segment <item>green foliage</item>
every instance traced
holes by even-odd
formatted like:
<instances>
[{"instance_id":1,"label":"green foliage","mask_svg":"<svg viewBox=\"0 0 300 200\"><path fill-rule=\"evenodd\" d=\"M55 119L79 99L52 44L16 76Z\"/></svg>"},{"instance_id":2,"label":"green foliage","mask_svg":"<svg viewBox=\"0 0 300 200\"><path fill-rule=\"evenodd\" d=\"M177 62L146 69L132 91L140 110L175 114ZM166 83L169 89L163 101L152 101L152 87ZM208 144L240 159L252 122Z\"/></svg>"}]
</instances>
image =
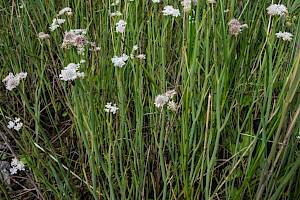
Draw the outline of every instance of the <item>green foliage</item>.
<instances>
[{"instance_id":1,"label":"green foliage","mask_svg":"<svg viewBox=\"0 0 300 200\"><path fill-rule=\"evenodd\" d=\"M27 78L16 88L11 91L6 90L4 82L0 86L1 137L8 145L0 160L10 161L15 155L26 164L26 172L20 172L30 183L32 199L272 199L300 199L299 173L300 169L298 135L300 128L299 118L300 106L299 90L300 70L299 34L300 30L299 1L281 1L290 10L287 16L268 16L266 9L272 1L232 1L219 0L214 5L202 0L188 12L184 12L179 1L165 1L156 5L151 1L121 1L117 6L111 6L112 1L88 0L71 1L21 0L8 1L0 0L0 56L1 62L0 73L1 81L9 73L27 72ZM87 29L86 37L98 47L100 51L91 51L85 46L85 55L78 55L76 48L61 49L64 33L72 29ZM80 65L80 71L85 73L85 78L65 82L58 77L62 70L70 63L78 63L83 59L87 62ZM154 107L155 97L173 89L177 92L173 99L177 104L177 111ZM114 67L111 58L125 54L130 55L135 44L139 47L135 54L144 53L147 59L129 59L123 68ZM54 31L48 30L53 18L64 7L72 8L73 16L61 16L67 21ZM1 180L1 197L15 197L23 188L8 186ZM230 35L228 22L234 18L247 25L237 36ZM20 131L7 129L7 118L20 117L24 125ZM168 4L180 9L181 15L177 18L163 15L162 10ZM115 25L121 18L126 21L126 31L123 35L115 32ZM292 41L283 41L274 34L280 31L292 32ZM104 112L105 106L108 102L116 103L119 109L115 114ZM37 39L39 32L49 33L50 40ZM109 16L113 12L120 11L123 16ZM13 180L18 180L18 176L12 176Z\"/></svg>"}]
</instances>

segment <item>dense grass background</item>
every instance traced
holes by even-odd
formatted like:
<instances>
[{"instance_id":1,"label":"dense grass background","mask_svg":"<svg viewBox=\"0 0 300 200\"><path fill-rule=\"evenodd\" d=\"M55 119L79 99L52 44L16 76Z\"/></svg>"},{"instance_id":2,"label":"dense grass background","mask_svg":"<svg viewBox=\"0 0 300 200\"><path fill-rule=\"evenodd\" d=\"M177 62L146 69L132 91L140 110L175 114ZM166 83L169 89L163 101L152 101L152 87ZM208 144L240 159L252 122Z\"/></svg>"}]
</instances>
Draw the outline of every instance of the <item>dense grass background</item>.
<instances>
[{"instance_id":1,"label":"dense grass background","mask_svg":"<svg viewBox=\"0 0 300 200\"><path fill-rule=\"evenodd\" d=\"M12 182L9 186L1 179L1 198L30 199L300 199L300 176L299 141L296 137L300 131L299 115L300 45L300 1L240 0L218 0L216 4L210 4L200 0L190 12L184 13L179 1L164 0L160 5L145 0L121 1L119 5L111 7L112 1L106 0L49 1L43 0L0 0L0 73L1 81L9 72L18 73L25 70L29 76L13 91L6 90L4 84L0 83L1 145L6 141L7 146L1 150L1 160L10 162L14 155L26 163L26 171L11 177ZM74 48L66 50L61 48L64 32L77 28L87 28L87 38L101 48L98 52L88 51L81 57ZM82 59L88 61L79 68L87 74L84 79L75 80L74 84L59 80L60 71L71 62L77 63ZM175 112L155 107L154 102L156 96L172 89L176 90L175 100L179 107ZM146 53L146 60L130 59L123 68L114 67L110 59L115 55L130 54L134 44L139 46L139 53ZM67 6L73 9L73 16L63 17L68 20L57 30L50 32L49 27L59 10ZM266 9L272 2L286 5L290 13L285 17L267 15ZM234 17L247 26L238 37L229 35L227 22ZM6 117L21 117L24 127L18 132L8 129ZM175 18L161 15L164 5L172 5L181 10L181 17ZM278 39L274 34L280 31L290 31L294 36L291 42ZM127 20L126 34L115 33L115 25L121 19ZM114 102L120 108L115 115L103 111L107 102ZM42 31L51 35L49 41L38 40L37 34ZM123 15L119 17L110 17L109 12L120 11Z\"/></svg>"}]
</instances>

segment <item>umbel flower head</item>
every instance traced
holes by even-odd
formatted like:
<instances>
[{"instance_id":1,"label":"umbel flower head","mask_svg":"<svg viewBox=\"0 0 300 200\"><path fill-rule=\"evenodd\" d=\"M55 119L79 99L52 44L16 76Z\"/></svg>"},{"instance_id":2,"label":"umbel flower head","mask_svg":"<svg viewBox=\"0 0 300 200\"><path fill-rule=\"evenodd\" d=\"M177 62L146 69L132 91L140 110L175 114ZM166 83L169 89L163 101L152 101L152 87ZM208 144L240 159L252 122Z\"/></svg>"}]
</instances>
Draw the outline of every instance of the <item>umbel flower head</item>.
<instances>
[{"instance_id":1,"label":"umbel flower head","mask_svg":"<svg viewBox=\"0 0 300 200\"><path fill-rule=\"evenodd\" d=\"M71 16L69 15L72 15L72 9L68 7L63 8L62 11L61 9L57 15L57 17L61 15L65 15L64 14Z\"/></svg>"},{"instance_id":2,"label":"umbel flower head","mask_svg":"<svg viewBox=\"0 0 300 200\"><path fill-rule=\"evenodd\" d=\"M169 98L164 94L160 95L159 95L155 97L155 103L154 103L156 107L160 108L161 107L162 107L168 102Z\"/></svg>"},{"instance_id":3,"label":"umbel flower head","mask_svg":"<svg viewBox=\"0 0 300 200\"><path fill-rule=\"evenodd\" d=\"M180 16L180 12L179 9L176 9L172 6L167 5L167 6L164 7L163 12L162 10L163 15L167 16L171 16L176 17Z\"/></svg>"},{"instance_id":4,"label":"umbel flower head","mask_svg":"<svg viewBox=\"0 0 300 200\"><path fill-rule=\"evenodd\" d=\"M275 34L277 37L277 38L281 38L285 41L291 41L293 36L291 33L287 32L280 32L282 31L279 32Z\"/></svg>"},{"instance_id":5,"label":"umbel flower head","mask_svg":"<svg viewBox=\"0 0 300 200\"><path fill-rule=\"evenodd\" d=\"M272 16L276 15L280 15L280 16L288 14L288 10L287 10L286 6L285 6L281 4L274 4L270 5L267 9L268 14Z\"/></svg>"},{"instance_id":6,"label":"umbel flower head","mask_svg":"<svg viewBox=\"0 0 300 200\"><path fill-rule=\"evenodd\" d=\"M8 73L10 74L6 76L2 81L2 82L6 83L6 89L10 91L15 88L19 85L21 79L26 79L27 75L27 72L20 72L19 74L13 75L13 73Z\"/></svg>"},{"instance_id":7,"label":"umbel flower head","mask_svg":"<svg viewBox=\"0 0 300 200\"><path fill-rule=\"evenodd\" d=\"M53 31L59 27L61 27L59 26L65 22L65 19L62 19L54 18L50 27L49 27L51 32L52 31Z\"/></svg>"},{"instance_id":8,"label":"umbel flower head","mask_svg":"<svg viewBox=\"0 0 300 200\"><path fill-rule=\"evenodd\" d=\"M59 75L60 79L64 81L75 80L77 78L83 78L84 76L84 72L78 72L78 71L80 64L70 63L69 65L62 70L61 69L61 74Z\"/></svg>"},{"instance_id":9,"label":"umbel flower head","mask_svg":"<svg viewBox=\"0 0 300 200\"><path fill-rule=\"evenodd\" d=\"M163 105L168 104L168 109L174 111L178 108L177 107L176 103L172 100L171 100L174 96L176 93L176 91L174 90L170 90L166 92L166 93L158 95L155 98L155 106L159 108L165 106Z\"/></svg>"},{"instance_id":10,"label":"umbel flower head","mask_svg":"<svg viewBox=\"0 0 300 200\"><path fill-rule=\"evenodd\" d=\"M16 117L14 120L11 120L11 119L7 117L10 121L8 121L8 123L7 127L10 129L16 129L14 130L19 131L23 125L23 122L22 124L21 119Z\"/></svg>"},{"instance_id":11,"label":"umbel flower head","mask_svg":"<svg viewBox=\"0 0 300 200\"><path fill-rule=\"evenodd\" d=\"M242 30L242 28L248 28L248 25L246 24L241 25L239 21L236 19L231 19L228 23L229 27L229 31L231 35L237 36Z\"/></svg>"},{"instance_id":12,"label":"umbel flower head","mask_svg":"<svg viewBox=\"0 0 300 200\"><path fill-rule=\"evenodd\" d=\"M126 21L122 20L120 20L120 21L116 23L116 31L114 32L119 33L124 33L125 32L126 24L127 24Z\"/></svg>"},{"instance_id":13,"label":"umbel flower head","mask_svg":"<svg viewBox=\"0 0 300 200\"><path fill-rule=\"evenodd\" d=\"M110 102L108 102L105 106L104 112L105 111L106 112L110 112L114 114L116 114L116 111L119 109L116 105L115 103L112 107L112 103Z\"/></svg>"},{"instance_id":14,"label":"umbel flower head","mask_svg":"<svg viewBox=\"0 0 300 200\"><path fill-rule=\"evenodd\" d=\"M23 162L18 160L17 158L13 158L11 162L11 166L10 171L11 175L16 174L18 170L21 171L21 170L24 171L25 169L24 163Z\"/></svg>"},{"instance_id":15,"label":"umbel flower head","mask_svg":"<svg viewBox=\"0 0 300 200\"><path fill-rule=\"evenodd\" d=\"M114 12L116 13L110 13L111 18L112 17L117 16L122 16L122 13L119 11Z\"/></svg>"},{"instance_id":16,"label":"umbel flower head","mask_svg":"<svg viewBox=\"0 0 300 200\"><path fill-rule=\"evenodd\" d=\"M68 48L72 46L78 47L78 48L82 47L88 43L88 41L85 36L86 32L86 30L84 29L78 29L72 30L72 28L69 32L65 32L63 42L61 47L64 48Z\"/></svg>"},{"instance_id":17,"label":"umbel flower head","mask_svg":"<svg viewBox=\"0 0 300 200\"><path fill-rule=\"evenodd\" d=\"M115 56L112 58L111 59L111 60L114 65L115 66L120 67L120 68L124 66L126 63L125 63L128 59L130 57L125 54L121 54L123 55L120 57Z\"/></svg>"},{"instance_id":18,"label":"umbel flower head","mask_svg":"<svg viewBox=\"0 0 300 200\"><path fill-rule=\"evenodd\" d=\"M197 5L198 1L199 0L183 0L181 3L181 4L184 8L183 7L184 11L189 11L191 9L191 5L193 2L193 5Z\"/></svg>"},{"instance_id":19,"label":"umbel flower head","mask_svg":"<svg viewBox=\"0 0 300 200\"><path fill-rule=\"evenodd\" d=\"M38 34L38 38L42 40L46 40L50 39L50 35L48 34L43 33L45 32L41 32Z\"/></svg>"}]
</instances>

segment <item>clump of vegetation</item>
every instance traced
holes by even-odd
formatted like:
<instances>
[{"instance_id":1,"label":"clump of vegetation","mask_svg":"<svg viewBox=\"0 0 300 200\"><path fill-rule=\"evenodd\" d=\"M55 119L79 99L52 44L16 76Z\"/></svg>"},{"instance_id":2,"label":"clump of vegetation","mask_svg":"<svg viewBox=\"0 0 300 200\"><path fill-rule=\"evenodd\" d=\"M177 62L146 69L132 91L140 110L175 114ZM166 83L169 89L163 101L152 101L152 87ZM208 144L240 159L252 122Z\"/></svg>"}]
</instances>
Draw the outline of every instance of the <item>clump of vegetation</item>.
<instances>
[{"instance_id":1,"label":"clump of vegetation","mask_svg":"<svg viewBox=\"0 0 300 200\"><path fill-rule=\"evenodd\" d=\"M0 86L0 147L1 151L0 172L0 199L181 199L300 199L300 161L299 157L300 111L299 85L300 79L300 36L300 1L256 1L194 0L168 1L157 0L91 1L52 1L15 0L0 2L0 57L1 61L0 76L2 82Z\"/></svg>"}]
</instances>

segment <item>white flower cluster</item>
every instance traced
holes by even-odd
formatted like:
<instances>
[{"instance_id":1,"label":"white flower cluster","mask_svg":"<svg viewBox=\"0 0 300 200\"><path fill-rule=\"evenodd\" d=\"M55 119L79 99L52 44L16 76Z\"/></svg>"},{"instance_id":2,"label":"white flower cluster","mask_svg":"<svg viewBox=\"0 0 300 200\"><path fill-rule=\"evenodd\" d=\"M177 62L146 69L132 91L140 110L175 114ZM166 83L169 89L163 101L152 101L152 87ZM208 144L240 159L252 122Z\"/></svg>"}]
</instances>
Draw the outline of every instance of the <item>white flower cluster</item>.
<instances>
[{"instance_id":1,"label":"white flower cluster","mask_svg":"<svg viewBox=\"0 0 300 200\"><path fill-rule=\"evenodd\" d=\"M277 37L277 38L281 38L285 41L291 41L293 36L291 33L287 32L280 32L282 31L279 32L275 34Z\"/></svg>"},{"instance_id":2,"label":"white flower cluster","mask_svg":"<svg viewBox=\"0 0 300 200\"><path fill-rule=\"evenodd\" d=\"M281 4L273 4L271 5L267 8L268 14L272 16L276 15L280 15L280 16L288 14L288 10L287 10L286 6L285 6Z\"/></svg>"},{"instance_id":3,"label":"white flower cluster","mask_svg":"<svg viewBox=\"0 0 300 200\"><path fill-rule=\"evenodd\" d=\"M65 22L65 19L54 18L50 27L49 27L51 32L52 31L53 31L59 27L61 27L59 26Z\"/></svg>"},{"instance_id":4,"label":"white flower cluster","mask_svg":"<svg viewBox=\"0 0 300 200\"><path fill-rule=\"evenodd\" d=\"M171 16L176 17L180 16L180 12L179 9L176 9L172 6L168 6L170 5L166 6L165 6L162 12L163 14L163 15L167 16Z\"/></svg>"},{"instance_id":5,"label":"white flower cluster","mask_svg":"<svg viewBox=\"0 0 300 200\"><path fill-rule=\"evenodd\" d=\"M134 45L131 52L130 57L132 59L134 59L135 55L135 51L139 50L138 49L138 45ZM136 56L136 58L142 60L146 59L146 55L144 54L140 54Z\"/></svg>"},{"instance_id":6,"label":"white flower cluster","mask_svg":"<svg viewBox=\"0 0 300 200\"><path fill-rule=\"evenodd\" d=\"M111 6L115 6L119 4L121 2L118 0L116 0L115 3L112 3Z\"/></svg>"},{"instance_id":7,"label":"white flower cluster","mask_svg":"<svg viewBox=\"0 0 300 200\"><path fill-rule=\"evenodd\" d=\"M15 88L19 85L21 79L26 79L27 75L27 72L20 72L19 74L13 75L13 73L8 73L10 74L6 76L2 81L2 82L6 83L6 89L10 91Z\"/></svg>"},{"instance_id":8,"label":"white flower cluster","mask_svg":"<svg viewBox=\"0 0 300 200\"><path fill-rule=\"evenodd\" d=\"M86 29L71 29L70 31L66 32L65 31L63 42L61 46L61 48L63 48L67 49L71 47L77 47L77 53L80 55L84 55L85 53L85 45L90 45L91 48L88 49L91 51L96 51L100 50L100 47L97 47L95 43L87 40L85 34L86 36Z\"/></svg>"},{"instance_id":9,"label":"white flower cluster","mask_svg":"<svg viewBox=\"0 0 300 200\"><path fill-rule=\"evenodd\" d=\"M215 1L217 0L207 0L207 3L212 3L212 4L217 2Z\"/></svg>"},{"instance_id":10,"label":"white flower cluster","mask_svg":"<svg viewBox=\"0 0 300 200\"><path fill-rule=\"evenodd\" d=\"M21 170L24 171L25 169L24 163L23 162L18 160L17 158L13 158L11 162L11 166L10 171L11 175L16 174L18 170L21 171Z\"/></svg>"},{"instance_id":11,"label":"white flower cluster","mask_svg":"<svg viewBox=\"0 0 300 200\"><path fill-rule=\"evenodd\" d=\"M272 16L277 15L284 16L289 13L287 7L282 4L271 4L267 9L269 15ZM291 41L293 36L290 32L284 32L280 31L277 33L274 34L278 37L276 38L282 38L282 40L287 41Z\"/></svg>"},{"instance_id":12,"label":"white flower cluster","mask_svg":"<svg viewBox=\"0 0 300 200\"><path fill-rule=\"evenodd\" d=\"M84 45L88 43L88 42L85 36L86 32L86 30L84 29L77 29L71 30L73 29L69 30L71 31L65 32L62 45L61 44L61 48L70 48L72 46L79 47L83 47Z\"/></svg>"},{"instance_id":13,"label":"white flower cluster","mask_svg":"<svg viewBox=\"0 0 300 200\"><path fill-rule=\"evenodd\" d=\"M176 93L176 91L174 90L170 90L166 92L166 93L156 96L154 105L159 108L164 106L165 104L169 105L166 107L170 110L175 111L177 108L177 104L172 100L171 100L174 96Z\"/></svg>"},{"instance_id":14,"label":"white flower cluster","mask_svg":"<svg viewBox=\"0 0 300 200\"><path fill-rule=\"evenodd\" d=\"M65 8L64 8L61 10L59 12L56 16L56 18L54 18L50 27L49 27L51 32L52 31L53 31L59 27L60 27L60 25L64 23L67 20L59 18L58 17L65 14L68 15L72 15L72 9L68 7L67 7Z\"/></svg>"},{"instance_id":15,"label":"white flower cluster","mask_svg":"<svg viewBox=\"0 0 300 200\"><path fill-rule=\"evenodd\" d=\"M119 33L124 33L125 32L126 24L127 24L126 21L122 20L121 20L117 23L116 24L116 31L114 32Z\"/></svg>"},{"instance_id":16,"label":"white flower cluster","mask_svg":"<svg viewBox=\"0 0 300 200\"><path fill-rule=\"evenodd\" d=\"M189 11L191 9L191 5L193 2L193 5L197 5L198 1L199 0L183 0L181 3L181 4L184 8L183 7L184 11Z\"/></svg>"},{"instance_id":17,"label":"white flower cluster","mask_svg":"<svg viewBox=\"0 0 300 200\"><path fill-rule=\"evenodd\" d=\"M236 19L231 19L228 23L229 27L229 31L231 35L235 35L236 36L241 32L243 28L248 28L248 25L246 24L241 25L239 21Z\"/></svg>"},{"instance_id":18,"label":"white flower cluster","mask_svg":"<svg viewBox=\"0 0 300 200\"><path fill-rule=\"evenodd\" d=\"M84 72L78 72L78 70L80 66L80 64L71 63L66 66L68 67L65 67L62 71L61 69L61 74L59 76L61 80L66 81L71 80L75 80L77 78L83 78L84 76Z\"/></svg>"},{"instance_id":19,"label":"white flower cluster","mask_svg":"<svg viewBox=\"0 0 300 200\"><path fill-rule=\"evenodd\" d=\"M8 123L7 128L12 129L16 129L14 130L19 131L23 125L23 122L22 124L21 119L16 117L14 120L11 120L11 119L7 117L10 121L8 121Z\"/></svg>"},{"instance_id":20,"label":"white flower cluster","mask_svg":"<svg viewBox=\"0 0 300 200\"><path fill-rule=\"evenodd\" d=\"M106 112L110 112L114 114L116 114L116 111L119 109L116 105L115 103L112 107L112 103L110 102L106 104L105 107L104 111Z\"/></svg>"},{"instance_id":21,"label":"white flower cluster","mask_svg":"<svg viewBox=\"0 0 300 200\"><path fill-rule=\"evenodd\" d=\"M140 54L135 57L141 60L145 60L146 59L146 55L144 54Z\"/></svg>"},{"instance_id":22,"label":"white flower cluster","mask_svg":"<svg viewBox=\"0 0 300 200\"><path fill-rule=\"evenodd\" d=\"M42 40L46 40L50 39L50 35L48 34L43 33L45 32L41 32L38 34L38 38Z\"/></svg>"},{"instance_id":23,"label":"white flower cluster","mask_svg":"<svg viewBox=\"0 0 300 200\"><path fill-rule=\"evenodd\" d=\"M63 8L62 11L61 9L57 15L57 17L58 17L65 14L69 16L72 15L72 9L68 7Z\"/></svg>"},{"instance_id":24,"label":"white flower cluster","mask_svg":"<svg viewBox=\"0 0 300 200\"><path fill-rule=\"evenodd\" d=\"M117 16L122 16L122 13L119 11L114 12L116 13L110 13L111 18L112 17Z\"/></svg>"},{"instance_id":25,"label":"white flower cluster","mask_svg":"<svg viewBox=\"0 0 300 200\"><path fill-rule=\"evenodd\" d=\"M128 60L129 56L125 55L127 54L122 54L122 56L120 57L115 56L112 58L111 59L111 60L115 67L120 67L120 68L124 66L125 65L127 60Z\"/></svg>"}]
</instances>

